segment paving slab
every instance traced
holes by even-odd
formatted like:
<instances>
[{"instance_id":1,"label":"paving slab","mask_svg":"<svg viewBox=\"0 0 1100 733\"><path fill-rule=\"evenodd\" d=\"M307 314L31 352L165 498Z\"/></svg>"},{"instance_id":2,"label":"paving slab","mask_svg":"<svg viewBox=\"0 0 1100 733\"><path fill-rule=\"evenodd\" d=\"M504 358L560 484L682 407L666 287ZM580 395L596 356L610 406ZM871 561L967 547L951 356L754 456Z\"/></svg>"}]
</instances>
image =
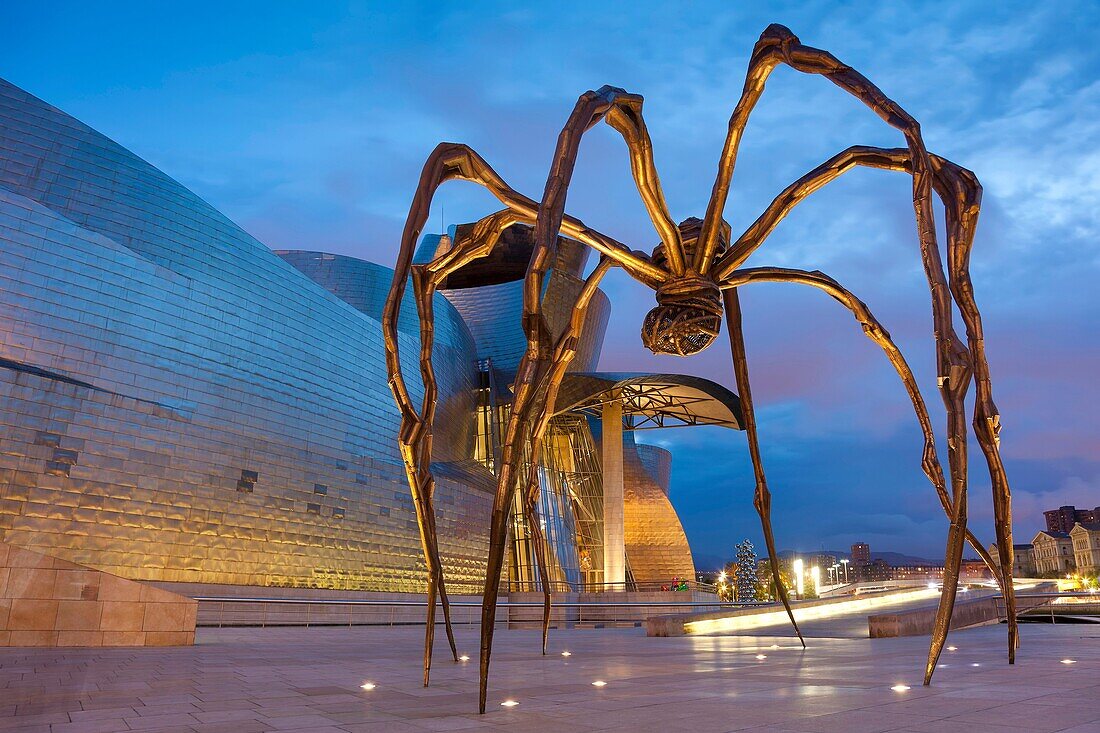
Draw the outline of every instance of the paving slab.
<instances>
[{"instance_id":1,"label":"paving slab","mask_svg":"<svg viewBox=\"0 0 1100 733\"><path fill-rule=\"evenodd\" d=\"M0 730L58 733L148 731L348 733L422 733L426 731L522 731L526 733L623 732L774 733L1018 733L1022 731L1100 732L1100 628L1085 625L1025 626L1016 666L1006 665L1004 627L985 627L954 633L931 688L919 684L928 641L923 637L872 639L824 635L810 638L805 650L783 630L732 635L651 638L641 629L580 629L551 631L551 653L541 656L538 631L500 629L496 635L487 715L477 716L476 628L458 628L459 647L472 661L456 663L447 655L445 639L438 644L430 688L422 687L420 665L423 630L415 627L200 629L195 647L131 649L0 649Z\"/></svg>"}]
</instances>

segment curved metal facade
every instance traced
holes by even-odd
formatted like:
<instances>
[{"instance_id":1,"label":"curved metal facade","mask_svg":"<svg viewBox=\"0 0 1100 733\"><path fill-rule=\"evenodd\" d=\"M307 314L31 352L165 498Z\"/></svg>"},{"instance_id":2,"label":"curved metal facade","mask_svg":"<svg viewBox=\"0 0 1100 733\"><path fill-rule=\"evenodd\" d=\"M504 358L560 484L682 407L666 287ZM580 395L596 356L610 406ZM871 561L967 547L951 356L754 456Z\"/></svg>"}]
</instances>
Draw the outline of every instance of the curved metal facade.
<instances>
[{"instance_id":1,"label":"curved metal facade","mask_svg":"<svg viewBox=\"0 0 1100 733\"><path fill-rule=\"evenodd\" d=\"M424 588L424 566L414 510L396 442L399 418L387 385L380 317L393 270L353 258L310 251L272 252L178 183L110 140L14 86L0 81L0 540L134 579L173 582L419 592ZM530 235L523 227L508 231L493 256L453 274L436 299L435 359L441 399L434 445L439 530L449 586L454 593L481 591L489 516L495 487L487 415L506 415L508 394L497 387L517 365L526 343L520 325L523 269ZM568 583L599 576L601 490L598 459L584 417L560 426L561 456L544 467L543 513L554 545L555 575ZM686 539L666 496L667 460L628 440L628 524L636 516L628 550L638 580L690 576ZM580 288L588 249L563 238L543 296L551 329L562 332ZM602 291L592 302L573 372L595 370L611 311ZM409 387L419 399L418 324L411 295L403 305L398 334ZM425 257L448 243L430 235L419 248Z\"/></svg>"},{"instance_id":2,"label":"curved metal facade","mask_svg":"<svg viewBox=\"0 0 1100 733\"><path fill-rule=\"evenodd\" d=\"M523 284L521 280L475 288L449 289L441 291L462 316L469 327L478 346L478 357L491 360L494 368L502 373L511 373L515 371L526 348L526 340L519 315L522 311ZM569 371L590 371L596 368L610 314L610 300L599 290L589 306L584 329ZM568 323L573 305L583 286L582 279L553 268L548 279L544 299L544 312L554 335L560 335Z\"/></svg>"},{"instance_id":3,"label":"curved metal facade","mask_svg":"<svg viewBox=\"0 0 1100 733\"><path fill-rule=\"evenodd\" d=\"M192 582L420 591L424 581L414 512L394 439L399 419L388 395L379 322L312 282L175 181L94 131L10 84L0 83L0 482L0 535L6 541L132 578ZM472 461L441 473L437 500L443 549L452 587L474 591L482 578L492 477ZM472 403L476 355L460 315L441 298L439 336L454 357L441 361L440 378L451 394ZM392 274L383 267L363 274L375 289L385 289ZM416 334L411 332L402 343L405 353L416 353ZM414 358L409 385L419 385Z\"/></svg>"},{"instance_id":4,"label":"curved metal facade","mask_svg":"<svg viewBox=\"0 0 1100 733\"><path fill-rule=\"evenodd\" d=\"M634 580L639 583L668 584L675 578L694 580L695 572L689 544L678 517L668 497L668 481L671 458L667 451L656 446L635 444L632 432L626 432L623 458L624 510L624 535L626 552Z\"/></svg>"}]
</instances>

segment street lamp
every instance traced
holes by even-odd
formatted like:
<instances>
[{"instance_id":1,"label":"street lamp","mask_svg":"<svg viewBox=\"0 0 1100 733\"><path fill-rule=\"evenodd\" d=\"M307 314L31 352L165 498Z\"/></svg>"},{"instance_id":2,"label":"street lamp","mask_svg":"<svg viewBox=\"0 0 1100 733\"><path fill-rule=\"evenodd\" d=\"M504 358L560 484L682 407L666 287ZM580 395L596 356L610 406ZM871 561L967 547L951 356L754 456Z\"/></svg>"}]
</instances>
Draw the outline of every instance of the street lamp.
<instances>
[{"instance_id":1,"label":"street lamp","mask_svg":"<svg viewBox=\"0 0 1100 733\"><path fill-rule=\"evenodd\" d=\"M815 593L820 593L819 589L820 587L820 569L817 565L810 568L810 576L813 583Z\"/></svg>"},{"instance_id":2,"label":"street lamp","mask_svg":"<svg viewBox=\"0 0 1100 733\"><path fill-rule=\"evenodd\" d=\"M802 558L796 558L792 564L792 569L795 575L796 591L799 599L802 599L804 591L804 579L803 575L804 565Z\"/></svg>"},{"instance_id":3,"label":"street lamp","mask_svg":"<svg viewBox=\"0 0 1100 733\"><path fill-rule=\"evenodd\" d=\"M849 559L846 558L841 560L842 565L843 564L845 572L845 583L848 583L849 581L848 569Z\"/></svg>"}]
</instances>

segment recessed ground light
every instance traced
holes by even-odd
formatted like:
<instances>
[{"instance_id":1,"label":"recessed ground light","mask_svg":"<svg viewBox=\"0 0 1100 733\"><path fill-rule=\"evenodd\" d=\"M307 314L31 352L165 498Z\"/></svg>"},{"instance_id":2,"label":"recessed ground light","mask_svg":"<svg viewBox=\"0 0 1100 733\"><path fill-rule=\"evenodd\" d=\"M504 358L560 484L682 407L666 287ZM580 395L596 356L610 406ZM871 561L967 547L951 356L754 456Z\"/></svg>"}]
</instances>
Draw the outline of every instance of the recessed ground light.
<instances>
[{"instance_id":1,"label":"recessed ground light","mask_svg":"<svg viewBox=\"0 0 1100 733\"><path fill-rule=\"evenodd\" d=\"M896 692L902 692L910 690L911 688L910 686L902 684L898 684L891 687L890 689Z\"/></svg>"},{"instance_id":2,"label":"recessed ground light","mask_svg":"<svg viewBox=\"0 0 1100 733\"><path fill-rule=\"evenodd\" d=\"M370 682L366 682L361 685L361 689L368 690L373 690L377 687L374 683Z\"/></svg>"},{"instance_id":3,"label":"recessed ground light","mask_svg":"<svg viewBox=\"0 0 1100 733\"><path fill-rule=\"evenodd\" d=\"M571 652L567 651L560 652L562 657L569 657L571 656Z\"/></svg>"},{"instance_id":4,"label":"recessed ground light","mask_svg":"<svg viewBox=\"0 0 1100 733\"><path fill-rule=\"evenodd\" d=\"M974 667L978 667L981 665L978 663L972 663L971 666Z\"/></svg>"},{"instance_id":5,"label":"recessed ground light","mask_svg":"<svg viewBox=\"0 0 1100 733\"><path fill-rule=\"evenodd\" d=\"M941 663L936 666L939 668L947 668L948 666L947 664Z\"/></svg>"},{"instance_id":6,"label":"recessed ground light","mask_svg":"<svg viewBox=\"0 0 1100 733\"><path fill-rule=\"evenodd\" d=\"M512 707L516 706L520 703L516 700L508 699L499 704L503 707Z\"/></svg>"},{"instance_id":7,"label":"recessed ground light","mask_svg":"<svg viewBox=\"0 0 1100 733\"><path fill-rule=\"evenodd\" d=\"M459 661L466 662L470 659L468 655L462 655L459 657Z\"/></svg>"},{"instance_id":8,"label":"recessed ground light","mask_svg":"<svg viewBox=\"0 0 1100 733\"><path fill-rule=\"evenodd\" d=\"M774 649L779 649L779 648L778 644L774 644L769 648Z\"/></svg>"},{"instance_id":9,"label":"recessed ground light","mask_svg":"<svg viewBox=\"0 0 1100 733\"><path fill-rule=\"evenodd\" d=\"M1076 663L1076 660L1070 659L1066 658L1068 659L1062 659L1061 662L1063 664L1072 664Z\"/></svg>"},{"instance_id":10,"label":"recessed ground light","mask_svg":"<svg viewBox=\"0 0 1100 733\"><path fill-rule=\"evenodd\" d=\"M949 651L956 651L957 649L957 647L953 646L948 646L947 649Z\"/></svg>"},{"instance_id":11,"label":"recessed ground light","mask_svg":"<svg viewBox=\"0 0 1100 733\"><path fill-rule=\"evenodd\" d=\"M759 654L754 657L758 660L763 660L767 658L765 654Z\"/></svg>"},{"instance_id":12,"label":"recessed ground light","mask_svg":"<svg viewBox=\"0 0 1100 733\"><path fill-rule=\"evenodd\" d=\"M591 683L594 686L598 687L602 687L607 685L607 682L602 680L597 680Z\"/></svg>"}]
</instances>

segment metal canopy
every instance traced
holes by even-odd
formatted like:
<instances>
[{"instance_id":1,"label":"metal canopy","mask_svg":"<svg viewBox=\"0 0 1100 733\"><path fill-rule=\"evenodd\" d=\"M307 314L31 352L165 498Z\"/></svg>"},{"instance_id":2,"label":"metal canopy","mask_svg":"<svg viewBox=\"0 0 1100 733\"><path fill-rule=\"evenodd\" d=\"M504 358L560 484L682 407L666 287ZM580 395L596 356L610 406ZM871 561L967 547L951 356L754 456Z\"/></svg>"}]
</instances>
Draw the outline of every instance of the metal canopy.
<instances>
[{"instance_id":1,"label":"metal canopy","mask_svg":"<svg viewBox=\"0 0 1100 733\"><path fill-rule=\"evenodd\" d=\"M580 412L599 415L604 404L613 399L622 403L624 417L629 417L628 429L638 430L691 425L715 425L743 430L740 399L727 388L704 378L672 374L605 373L570 373L564 377L557 399L557 413Z\"/></svg>"}]
</instances>

